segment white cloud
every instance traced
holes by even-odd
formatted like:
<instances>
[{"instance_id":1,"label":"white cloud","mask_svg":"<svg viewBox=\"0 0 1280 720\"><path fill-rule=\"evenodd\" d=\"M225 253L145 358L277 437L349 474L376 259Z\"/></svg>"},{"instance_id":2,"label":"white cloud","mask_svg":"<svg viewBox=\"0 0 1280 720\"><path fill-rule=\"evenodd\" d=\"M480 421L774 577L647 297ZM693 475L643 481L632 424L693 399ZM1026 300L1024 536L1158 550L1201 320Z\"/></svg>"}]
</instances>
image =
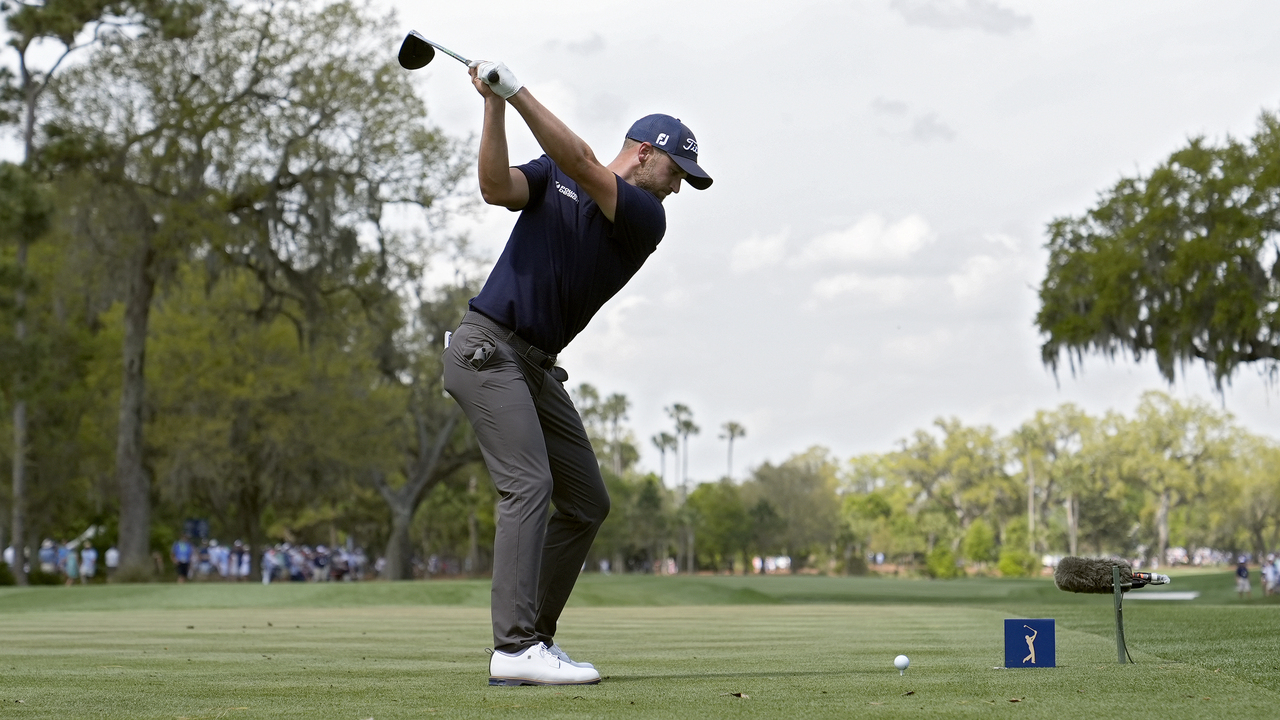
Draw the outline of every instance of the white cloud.
<instances>
[{"instance_id":1,"label":"white cloud","mask_svg":"<svg viewBox=\"0 0 1280 720\"><path fill-rule=\"evenodd\" d=\"M686 285L681 284L669 288L660 294L658 303L663 308L667 310L682 310L687 308L692 301L692 294Z\"/></svg>"},{"instance_id":2,"label":"white cloud","mask_svg":"<svg viewBox=\"0 0 1280 720\"><path fill-rule=\"evenodd\" d=\"M1031 16L1021 15L990 0L892 0L891 7L904 17L909 24L940 29L962 29L971 28L994 34L1009 34L1029 27L1032 23Z\"/></svg>"},{"instance_id":3,"label":"white cloud","mask_svg":"<svg viewBox=\"0 0 1280 720\"><path fill-rule=\"evenodd\" d=\"M871 107L873 112L877 114L896 116L901 116L906 114L909 110L908 104L902 101L889 99L881 97L877 97L872 103Z\"/></svg>"},{"instance_id":4,"label":"white cloud","mask_svg":"<svg viewBox=\"0 0 1280 720\"><path fill-rule=\"evenodd\" d=\"M582 55L588 55L600 53L605 49L605 41L601 34L597 32L590 37L584 40L576 42L567 42L565 46L570 52Z\"/></svg>"},{"instance_id":5,"label":"white cloud","mask_svg":"<svg viewBox=\"0 0 1280 720\"><path fill-rule=\"evenodd\" d=\"M618 95L606 92L595 92L588 96L583 103L578 104L578 111L583 118L597 126L606 127L626 125L629 111L629 104L628 100ZM601 148L604 155L610 150L616 150L612 147Z\"/></svg>"},{"instance_id":6,"label":"white cloud","mask_svg":"<svg viewBox=\"0 0 1280 720\"><path fill-rule=\"evenodd\" d=\"M595 32L582 40L572 41L550 40L545 43L545 47L549 52L556 53L563 50L578 55L586 56L602 53L606 48L606 40L599 32Z\"/></svg>"},{"instance_id":7,"label":"white cloud","mask_svg":"<svg viewBox=\"0 0 1280 720\"><path fill-rule=\"evenodd\" d=\"M934 234L926 221L917 215L911 215L891 224L878 214L869 214L848 228L818 236L807 244L795 261L799 265L816 265L837 262L900 261L908 258L934 240Z\"/></svg>"},{"instance_id":8,"label":"white cloud","mask_svg":"<svg viewBox=\"0 0 1280 720\"><path fill-rule=\"evenodd\" d=\"M730 269L735 273L743 273L775 266L785 257L786 247L786 230L773 235L763 236L756 235L735 245L730 252Z\"/></svg>"},{"instance_id":9,"label":"white cloud","mask_svg":"<svg viewBox=\"0 0 1280 720\"><path fill-rule=\"evenodd\" d=\"M919 112L913 110L907 102L878 97L871 104L872 113L883 119L888 127L882 126L881 130L893 136L910 141L926 143L934 140L953 141L957 134L953 128L941 119L939 113L931 111Z\"/></svg>"},{"instance_id":10,"label":"white cloud","mask_svg":"<svg viewBox=\"0 0 1280 720\"><path fill-rule=\"evenodd\" d=\"M967 259L959 272L948 275L947 281L957 299L968 299L981 294L990 287L992 279L1002 273L1010 265L1009 261L1000 259L987 255L978 255Z\"/></svg>"},{"instance_id":11,"label":"white cloud","mask_svg":"<svg viewBox=\"0 0 1280 720\"><path fill-rule=\"evenodd\" d=\"M953 339L952 333L946 328L939 328L928 332L894 337L887 339L882 346L884 359L899 368L903 365L920 366L927 366L935 364L936 359L947 355L949 346Z\"/></svg>"},{"instance_id":12,"label":"white cloud","mask_svg":"<svg viewBox=\"0 0 1280 720\"><path fill-rule=\"evenodd\" d=\"M1022 242L1019 238L1003 233L991 233L984 236L984 239L989 243L1000 246L1007 250L1016 252L1021 248Z\"/></svg>"},{"instance_id":13,"label":"white cloud","mask_svg":"<svg viewBox=\"0 0 1280 720\"><path fill-rule=\"evenodd\" d=\"M937 114L930 112L918 117L913 122L910 134L913 139L922 142L928 142L934 140L952 141L957 133L949 126L940 120Z\"/></svg>"},{"instance_id":14,"label":"white cloud","mask_svg":"<svg viewBox=\"0 0 1280 720\"><path fill-rule=\"evenodd\" d=\"M869 276L857 273L849 273L825 278L814 283L811 290L813 297L819 300L829 301L845 295L859 295L882 304L894 304L904 299L911 291L915 284L911 279L901 275Z\"/></svg>"},{"instance_id":15,"label":"white cloud","mask_svg":"<svg viewBox=\"0 0 1280 720\"><path fill-rule=\"evenodd\" d=\"M1016 248L1016 240L1008 235L987 236L988 241L999 245L1002 251L974 255L966 259L959 270L948 275L946 280L957 300L986 298L995 302L1007 302L1009 298L1026 292L1030 278L1034 276L1035 262L1027 256L1009 251Z\"/></svg>"},{"instance_id":16,"label":"white cloud","mask_svg":"<svg viewBox=\"0 0 1280 720\"><path fill-rule=\"evenodd\" d=\"M599 340L592 352L598 354L593 360L599 360L603 357L607 357L609 362L618 362L632 359L643 353L640 345L627 328L629 312L637 308L649 304L649 299L641 295L628 295L606 305L602 312L592 320L593 330L597 330L596 336Z\"/></svg>"}]
</instances>

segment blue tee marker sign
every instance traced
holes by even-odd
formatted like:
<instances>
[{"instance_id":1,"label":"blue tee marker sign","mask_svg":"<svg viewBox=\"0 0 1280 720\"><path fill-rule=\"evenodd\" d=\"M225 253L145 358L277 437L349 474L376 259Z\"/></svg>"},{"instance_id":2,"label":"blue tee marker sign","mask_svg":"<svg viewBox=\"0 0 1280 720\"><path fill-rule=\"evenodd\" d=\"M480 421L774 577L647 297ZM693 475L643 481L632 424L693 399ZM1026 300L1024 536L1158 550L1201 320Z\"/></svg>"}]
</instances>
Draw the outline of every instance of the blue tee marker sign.
<instances>
[{"instance_id":1,"label":"blue tee marker sign","mask_svg":"<svg viewBox=\"0 0 1280 720\"><path fill-rule=\"evenodd\" d=\"M1056 643L1054 619L1004 619L1005 663L1005 668L1039 668L1056 666Z\"/></svg>"}]
</instances>

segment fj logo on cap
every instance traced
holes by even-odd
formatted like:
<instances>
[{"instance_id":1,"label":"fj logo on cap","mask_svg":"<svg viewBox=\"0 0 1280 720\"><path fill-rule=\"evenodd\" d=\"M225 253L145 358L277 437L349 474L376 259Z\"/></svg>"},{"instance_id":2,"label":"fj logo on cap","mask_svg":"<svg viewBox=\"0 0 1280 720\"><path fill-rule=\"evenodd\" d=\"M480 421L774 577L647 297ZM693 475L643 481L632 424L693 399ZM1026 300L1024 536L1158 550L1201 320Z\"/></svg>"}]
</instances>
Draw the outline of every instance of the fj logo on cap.
<instances>
[{"instance_id":1,"label":"fj logo on cap","mask_svg":"<svg viewBox=\"0 0 1280 720\"><path fill-rule=\"evenodd\" d=\"M656 145L665 145L669 138L668 134L664 133L660 133L657 138L655 142Z\"/></svg>"}]
</instances>

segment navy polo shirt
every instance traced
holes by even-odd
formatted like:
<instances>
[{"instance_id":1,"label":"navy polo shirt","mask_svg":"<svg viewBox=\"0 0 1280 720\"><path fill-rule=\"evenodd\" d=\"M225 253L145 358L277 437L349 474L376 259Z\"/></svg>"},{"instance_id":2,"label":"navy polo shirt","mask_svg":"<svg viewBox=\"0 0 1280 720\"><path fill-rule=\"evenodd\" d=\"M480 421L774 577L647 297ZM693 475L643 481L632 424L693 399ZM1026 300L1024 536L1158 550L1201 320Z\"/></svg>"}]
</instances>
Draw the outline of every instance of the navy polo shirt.
<instances>
[{"instance_id":1,"label":"navy polo shirt","mask_svg":"<svg viewBox=\"0 0 1280 720\"><path fill-rule=\"evenodd\" d=\"M501 255L479 295L472 299L469 306L508 328L539 349L552 354L558 353L585 327L598 309L624 286L656 248L666 229L665 209L655 195L617 178L618 191L614 222L609 222L593 199L545 155L518 168L528 179L529 198Z\"/></svg>"}]
</instances>

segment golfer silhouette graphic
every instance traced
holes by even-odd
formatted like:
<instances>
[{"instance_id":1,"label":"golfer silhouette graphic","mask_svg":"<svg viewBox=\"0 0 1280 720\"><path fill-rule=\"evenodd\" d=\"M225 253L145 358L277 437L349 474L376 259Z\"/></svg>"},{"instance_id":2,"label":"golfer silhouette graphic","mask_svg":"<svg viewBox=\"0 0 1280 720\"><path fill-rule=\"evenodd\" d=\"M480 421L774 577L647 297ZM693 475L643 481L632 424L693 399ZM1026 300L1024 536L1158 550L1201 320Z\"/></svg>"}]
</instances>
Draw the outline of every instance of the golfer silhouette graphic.
<instances>
[{"instance_id":1,"label":"golfer silhouette graphic","mask_svg":"<svg viewBox=\"0 0 1280 720\"><path fill-rule=\"evenodd\" d=\"M1024 624L1024 627L1031 631L1033 634L1024 636L1031 654L1022 659L1025 664L1028 660L1031 664L1036 664L1034 643L1038 633L1037 631L1029 626Z\"/></svg>"}]
</instances>

